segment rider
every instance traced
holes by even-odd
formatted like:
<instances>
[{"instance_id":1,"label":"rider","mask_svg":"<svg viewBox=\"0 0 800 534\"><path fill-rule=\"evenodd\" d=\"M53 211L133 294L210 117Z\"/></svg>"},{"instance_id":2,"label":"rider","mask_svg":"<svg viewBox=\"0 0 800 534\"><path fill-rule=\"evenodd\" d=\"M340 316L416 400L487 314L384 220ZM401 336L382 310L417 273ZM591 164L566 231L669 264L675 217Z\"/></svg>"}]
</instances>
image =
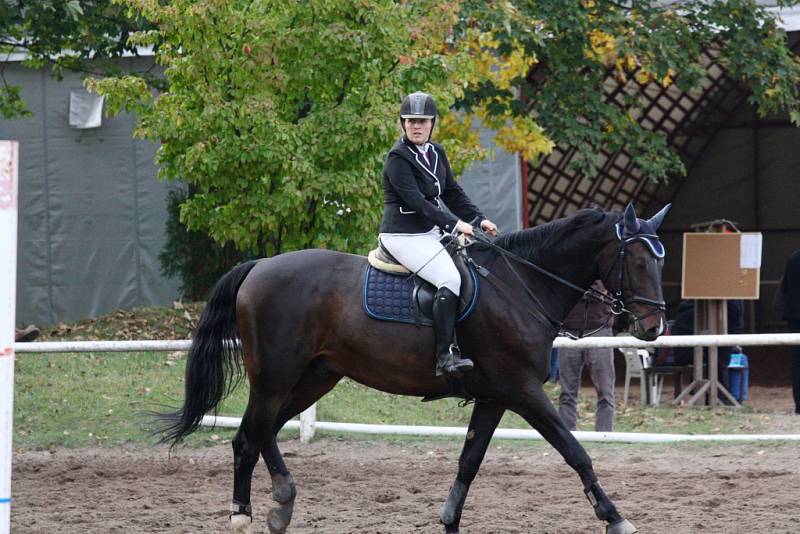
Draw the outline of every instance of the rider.
<instances>
[{"instance_id":1,"label":"rider","mask_svg":"<svg viewBox=\"0 0 800 534\"><path fill-rule=\"evenodd\" d=\"M390 151L384 163L382 182L384 193L384 212L379 238L382 245L400 263L437 288L433 304L433 316L437 358L436 377L445 373L457 375L473 368L473 361L461 357L455 338L455 327L461 281L459 273L440 241L444 236L459 233L473 235L473 227L465 221L479 221L481 228L492 235L497 233L496 225L484 217L456 182L443 147L430 141L437 114L434 99L424 92L415 92L405 97L400 108L400 124L405 134Z\"/></svg>"}]
</instances>

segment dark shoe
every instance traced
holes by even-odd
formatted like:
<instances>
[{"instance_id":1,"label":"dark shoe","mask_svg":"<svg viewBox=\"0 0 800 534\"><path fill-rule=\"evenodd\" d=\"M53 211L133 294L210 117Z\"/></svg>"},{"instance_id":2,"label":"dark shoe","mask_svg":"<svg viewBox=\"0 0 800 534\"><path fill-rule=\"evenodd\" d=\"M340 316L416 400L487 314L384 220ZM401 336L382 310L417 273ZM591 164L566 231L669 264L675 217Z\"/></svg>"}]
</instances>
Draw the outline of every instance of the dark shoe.
<instances>
[{"instance_id":1,"label":"dark shoe","mask_svg":"<svg viewBox=\"0 0 800 534\"><path fill-rule=\"evenodd\" d=\"M22 329L15 329L15 342L28 342L32 341L38 337L41 331L34 325L29 325Z\"/></svg>"},{"instance_id":2,"label":"dark shoe","mask_svg":"<svg viewBox=\"0 0 800 534\"><path fill-rule=\"evenodd\" d=\"M470 359L462 358L455 339L455 326L458 302L458 298L452 291L443 287L437 291L433 304L433 311L434 329L436 341L436 352L437 356L436 375L449 374L455 376L459 376L463 373L471 370L474 366Z\"/></svg>"}]
</instances>

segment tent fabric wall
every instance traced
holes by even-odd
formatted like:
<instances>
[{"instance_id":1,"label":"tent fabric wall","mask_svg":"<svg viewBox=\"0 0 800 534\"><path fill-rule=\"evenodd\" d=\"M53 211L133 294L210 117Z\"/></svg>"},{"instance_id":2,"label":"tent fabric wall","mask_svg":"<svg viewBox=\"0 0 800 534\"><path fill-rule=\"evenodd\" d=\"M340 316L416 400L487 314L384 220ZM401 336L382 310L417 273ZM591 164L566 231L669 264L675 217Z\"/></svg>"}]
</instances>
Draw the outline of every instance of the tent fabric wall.
<instances>
[{"instance_id":1,"label":"tent fabric wall","mask_svg":"<svg viewBox=\"0 0 800 534\"><path fill-rule=\"evenodd\" d=\"M522 211L520 160L518 154L511 154L496 146L493 141L494 132L482 127L479 132L482 146L494 150L495 157L473 163L463 174L459 183L477 206L496 224L503 233L521 229L523 216Z\"/></svg>"},{"instance_id":2,"label":"tent fabric wall","mask_svg":"<svg viewBox=\"0 0 800 534\"><path fill-rule=\"evenodd\" d=\"M46 69L32 70L15 63L6 63L5 78L11 84L19 85L33 115L29 118L0 121L0 138L18 140L20 144L20 218L18 242L17 322L48 324L94 316L122 308L170 303L177 295L177 282L161 277L158 256L165 239L166 195L169 185L156 180L155 145L133 138L134 116L103 117L102 127L86 130L69 127L70 91L84 91L80 77L67 73L62 81L55 80ZM141 70L152 62L152 58L119 60L123 68Z\"/></svg>"}]
</instances>

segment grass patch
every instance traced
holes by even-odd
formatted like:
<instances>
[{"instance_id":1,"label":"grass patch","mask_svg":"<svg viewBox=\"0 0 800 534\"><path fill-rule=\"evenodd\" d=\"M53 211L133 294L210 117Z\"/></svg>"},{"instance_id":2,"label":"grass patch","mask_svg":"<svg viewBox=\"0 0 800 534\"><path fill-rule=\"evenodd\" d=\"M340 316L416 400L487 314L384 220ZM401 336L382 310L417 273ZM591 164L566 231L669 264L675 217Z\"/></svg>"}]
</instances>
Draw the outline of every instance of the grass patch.
<instances>
[{"instance_id":1,"label":"grass patch","mask_svg":"<svg viewBox=\"0 0 800 534\"><path fill-rule=\"evenodd\" d=\"M142 414L152 410L162 411L180 404L183 394L184 353L130 353L25 354L18 357L16 366L14 442L17 448L40 448L94 446L114 446L126 443L152 443L156 440L150 435L156 427ZM318 404L318 420L364 423L467 426L471 412L470 406L461 407L454 398L430 403L421 403L417 398L396 396L372 390L349 380L344 380ZM704 410L676 408L641 408L637 406L619 409L614 426L619 431L697 433L755 432L759 430L758 418L744 410L734 414L726 409ZM248 387L244 383L220 406L220 414L240 416L246 407ZM200 430L187 440L191 446L230 440L234 434L230 429ZM581 400L579 428L586 431L593 428L593 398ZM500 423L503 428L528 428L527 424L515 414L508 412ZM547 385L550 398L557 402L558 386Z\"/></svg>"},{"instance_id":2,"label":"grass patch","mask_svg":"<svg viewBox=\"0 0 800 534\"><path fill-rule=\"evenodd\" d=\"M149 410L163 411L179 406L182 402L185 353L128 353L20 354L16 358L14 444L18 448L116 446L126 443L153 443L154 424L142 415ZM461 407L455 398L422 404L417 398L396 396L372 390L346 379L318 403L318 420L362 423L467 426L472 411L470 406ZM173 308L147 308L44 329L43 340L128 339L178 339L187 336L202 306L177 303ZM727 409L699 409L664 407L643 408L637 405L618 408L614 423L617 431L677 433L754 433L764 430L764 414L755 414L747 408L734 412ZM187 444L195 446L230 441L235 431L229 429L200 430L187 439ZM245 382L220 407L219 414L241 416L247 404L247 386ZM594 422L594 396L579 400L579 430L592 430ZM529 428L517 414L507 413L499 426L506 428ZM546 384L546 392L557 405L558 386ZM417 438L394 436L386 440L399 442L413 441Z\"/></svg>"}]
</instances>

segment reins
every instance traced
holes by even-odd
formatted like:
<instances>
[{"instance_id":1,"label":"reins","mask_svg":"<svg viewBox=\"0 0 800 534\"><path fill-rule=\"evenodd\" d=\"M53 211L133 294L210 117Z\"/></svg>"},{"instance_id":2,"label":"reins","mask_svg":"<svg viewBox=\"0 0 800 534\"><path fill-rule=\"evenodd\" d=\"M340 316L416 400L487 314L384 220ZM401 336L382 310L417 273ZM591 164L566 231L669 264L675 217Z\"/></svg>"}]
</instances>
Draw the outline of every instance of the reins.
<instances>
[{"instance_id":1,"label":"reins","mask_svg":"<svg viewBox=\"0 0 800 534\"><path fill-rule=\"evenodd\" d=\"M585 289L519 256L491 242L487 237L479 234L475 236L475 240L480 243L488 246L500 254L519 282L525 283L510 263L509 258L521 264L531 268L559 283L584 295L586 295L610 306L614 315L618 315L624 312L633 313L625 307L624 302L620 299L610 297L604 293L592 287ZM530 289L525 285L527 292L531 295Z\"/></svg>"},{"instance_id":2,"label":"reins","mask_svg":"<svg viewBox=\"0 0 800 534\"><path fill-rule=\"evenodd\" d=\"M625 265L625 250L629 242L637 238L647 237L658 238L653 235L638 235L634 238L620 239L620 249L616 259L603 279L604 283L619 261L620 270L618 288L615 292L613 297L592 287L585 289L495 244L482 231L473 236L474 241L463 248L471 246L476 242L480 243L498 252L513 275L525 290L527 294L538 306L548 322L566 336L575 339L592 335L604 328L607 321L600 327L590 332L582 331L579 336L562 329L563 322L554 319L548 314L547 309L540 300L531 290L513 266L510 260L526 266L551 279L569 288L582 294L588 305L588 299L593 299L609 306L610 316L626 313L633 317L637 322L666 309L665 303L637 295L632 296L628 301L653 306L653 311L641 317L626 307L623 297L623 288ZM493 277L507 287L497 276ZM469 261L478 267L470 257ZM537 319L541 320L537 315L532 313Z\"/></svg>"}]
</instances>

